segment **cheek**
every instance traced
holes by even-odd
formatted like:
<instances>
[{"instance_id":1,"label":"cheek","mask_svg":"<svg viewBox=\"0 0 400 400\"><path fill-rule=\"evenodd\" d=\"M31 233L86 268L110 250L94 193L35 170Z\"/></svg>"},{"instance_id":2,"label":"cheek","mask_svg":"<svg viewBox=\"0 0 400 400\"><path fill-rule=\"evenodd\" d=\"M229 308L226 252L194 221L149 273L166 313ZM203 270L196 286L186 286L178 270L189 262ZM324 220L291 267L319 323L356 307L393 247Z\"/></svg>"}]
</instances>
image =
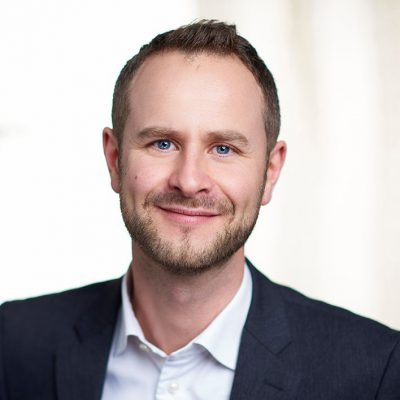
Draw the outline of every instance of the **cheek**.
<instances>
[{"instance_id":1,"label":"cheek","mask_svg":"<svg viewBox=\"0 0 400 400\"><path fill-rule=\"evenodd\" d=\"M264 184L263 171L256 168L235 168L219 179L219 185L225 196L227 196L234 205L237 211L247 212L254 211L254 209L259 207L260 197L263 191Z\"/></svg>"},{"instance_id":2,"label":"cheek","mask_svg":"<svg viewBox=\"0 0 400 400\"><path fill-rule=\"evenodd\" d=\"M165 177L160 173L161 169L155 167L150 163L140 164L142 163L131 163L124 176L124 180L125 192L128 192L131 197L134 198L142 199L149 193L153 191L159 191L163 186L163 182L165 182Z\"/></svg>"},{"instance_id":3,"label":"cheek","mask_svg":"<svg viewBox=\"0 0 400 400\"><path fill-rule=\"evenodd\" d=\"M243 170L235 169L230 170L230 171L220 175L218 178L218 185L222 192L234 203L236 207L239 206L243 207L247 197L246 194L250 196L251 186L249 183L250 180L248 175Z\"/></svg>"}]
</instances>

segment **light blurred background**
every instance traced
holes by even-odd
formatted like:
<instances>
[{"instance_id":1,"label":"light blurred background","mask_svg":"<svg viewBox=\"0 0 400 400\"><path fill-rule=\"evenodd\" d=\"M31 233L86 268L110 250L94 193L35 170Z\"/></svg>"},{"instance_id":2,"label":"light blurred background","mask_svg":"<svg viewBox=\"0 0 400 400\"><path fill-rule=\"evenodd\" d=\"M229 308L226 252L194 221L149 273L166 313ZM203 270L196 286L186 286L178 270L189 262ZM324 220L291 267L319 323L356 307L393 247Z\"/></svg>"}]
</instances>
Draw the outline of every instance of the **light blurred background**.
<instances>
[{"instance_id":1,"label":"light blurred background","mask_svg":"<svg viewBox=\"0 0 400 400\"><path fill-rule=\"evenodd\" d=\"M253 43L275 76L280 95L283 120L281 138L287 141L289 150L286 165L271 204L264 208L247 248L247 256L270 278L295 288L312 297L336 304L400 329L400 2L396 0L340 0L323 2L315 0L228 0L110 1L96 0L44 1L14 0L0 5L0 183L0 301L58 291L123 275L130 261L130 241L120 217L118 197L111 190L101 144L101 129L110 123L111 100L114 82L124 63L155 35L199 18L215 18L236 24L240 33Z\"/></svg>"}]
</instances>

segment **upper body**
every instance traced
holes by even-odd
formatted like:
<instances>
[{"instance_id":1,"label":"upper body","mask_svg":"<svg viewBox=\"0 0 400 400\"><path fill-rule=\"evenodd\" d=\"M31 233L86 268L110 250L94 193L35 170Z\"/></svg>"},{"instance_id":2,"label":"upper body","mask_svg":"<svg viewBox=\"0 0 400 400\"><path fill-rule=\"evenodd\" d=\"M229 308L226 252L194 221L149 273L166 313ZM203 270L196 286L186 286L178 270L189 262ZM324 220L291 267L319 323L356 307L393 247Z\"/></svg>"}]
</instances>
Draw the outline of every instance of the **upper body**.
<instances>
[{"instance_id":1,"label":"upper body","mask_svg":"<svg viewBox=\"0 0 400 400\"><path fill-rule=\"evenodd\" d=\"M297 292L271 282L250 265L253 290L250 308L242 334L230 399L279 400L286 399L309 400L317 399L330 400L396 400L400 399L400 334L370 320L355 315L347 311L305 297ZM120 279L54 295L49 295L30 300L7 303L0 308L0 400L98 400L102 398L110 351L121 301ZM143 371L133 371L134 378L139 379ZM201 373L197 379L202 380Z\"/></svg>"},{"instance_id":2,"label":"upper body","mask_svg":"<svg viewBox=\"0 0 400 400\"><path fill-rule=\"evenodd\" d=\"M286 156L286 143L277 140L280 123L279 103L273 77L248 41L236 34L235 27L206 20L157 36L125 65L116 83L112 111L113 127L103 130L103 147L113 190L119 194L123 219L132 240L132 260L130 270L130 303L144 338L166 355L171 355L188 345L211 325L233 300L242 284L245 268L244 245L256 222L260 207L269 203ZM252 302L242 331L233 383L225 383L233 398L336 398L396 398L398 366L397 334L378 325L311 301L289 290L275 286L252 270ZM111 282L81 290L5 306L2 310L3 371L2 396L9 400L28 398L54 398L57 392L60 399L97 399L101 396L120 300L120 283Z\"/></svg>"}]
</instances>

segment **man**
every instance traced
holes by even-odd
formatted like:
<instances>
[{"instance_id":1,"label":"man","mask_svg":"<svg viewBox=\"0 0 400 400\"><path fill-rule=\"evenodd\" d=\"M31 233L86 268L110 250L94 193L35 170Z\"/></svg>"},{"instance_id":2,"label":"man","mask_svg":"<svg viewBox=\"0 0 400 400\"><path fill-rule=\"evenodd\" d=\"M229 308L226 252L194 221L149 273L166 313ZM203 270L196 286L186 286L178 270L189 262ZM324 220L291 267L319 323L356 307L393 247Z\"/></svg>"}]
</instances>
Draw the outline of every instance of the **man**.
<instances>
[{"instance_id":1,"label":"man","mask_svg":"<svg viewBox=\"0 0 400 400\"><path fill-rule=\"evenodd\" d=\"M132 239L133 260L124 278L58 294L3 305L1 309L0 368L0 400L46 399L267 399L334 400L400 399L400 366L399 333L343 310L309 299L290 289L274 284L258 272L244 257L244 244L253 229L261 205L268 204L285 159L286 144L277 140L280 121L277 93L272 76L250 44L236 33L234 26L212 21L201 21L158 36L126 64L116 83L112 110L113 129L105 128L103 132L104 151L114 191L119 193L123 219Z\"/></svg>"}]
</instances>

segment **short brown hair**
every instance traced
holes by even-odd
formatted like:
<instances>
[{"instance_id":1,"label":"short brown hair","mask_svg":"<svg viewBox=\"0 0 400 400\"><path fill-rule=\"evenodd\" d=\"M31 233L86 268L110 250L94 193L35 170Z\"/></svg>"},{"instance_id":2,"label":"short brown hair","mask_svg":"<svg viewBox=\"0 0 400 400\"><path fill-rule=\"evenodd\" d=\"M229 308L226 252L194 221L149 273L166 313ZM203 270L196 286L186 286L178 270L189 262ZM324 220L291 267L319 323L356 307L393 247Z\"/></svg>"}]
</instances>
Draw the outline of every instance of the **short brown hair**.
<instances>
[{"instance_id":1,"label":"short brown hair","mask_svg":"<svg viewBox=\"0 0 400 400\"><path fill-rule=\"evenodd\" d=\"M280 110L276 86L272 75L252 45L245 39L237 34L236 26L213 20L203 20L157 35L150 43L142 46L139 52L128 61L120 73L115 86L113 99L112 114L112 120L115 135L121 145L124 127L129 114L129 85L135 73L145 60L152 55L168 51L176 50L186 54L194 54L205 53L223 56L233 55L238 57L254 76L263 92L266 106L264 120L267 137L267 156L276 143L280 127Z\"/></svg>"}]
</instances>

